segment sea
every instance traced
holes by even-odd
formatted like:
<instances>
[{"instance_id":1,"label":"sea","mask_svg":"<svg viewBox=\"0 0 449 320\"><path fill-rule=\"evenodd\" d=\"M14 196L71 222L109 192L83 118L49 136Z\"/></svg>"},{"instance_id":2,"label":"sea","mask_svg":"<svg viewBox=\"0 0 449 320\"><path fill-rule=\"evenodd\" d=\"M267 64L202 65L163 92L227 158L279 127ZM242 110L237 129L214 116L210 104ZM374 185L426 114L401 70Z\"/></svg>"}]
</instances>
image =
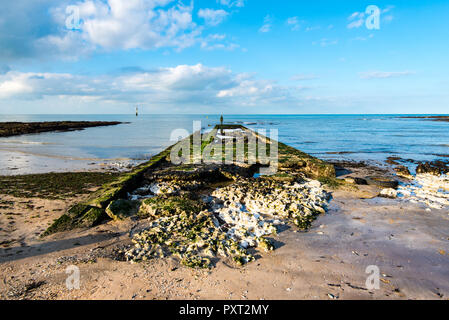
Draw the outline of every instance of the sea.
<instances>
[{"instance_id":1,"label":"sea","mask_svg":"<svg viewBox=\"0 0 449 320\"><path fill-rule=\"evenodd\" d=\"M174 143L171 139L174 130L183 129L191 134L194 121L200 121L202 128L205 132L220 121L220 115L160 115L145 114L140 116L130 115L0 115L0 122L15 121L25 122L48 121L120 121L124 123L116 126L90 128L80 131L52 132L0 138L0 175L9 175L53 172L98 170L103 167L115 167L120 168L144 162ZM448 160L449 150L449 122L441 122L424 119L401 118L412 115L224 115L224 122L244 125L254 130L267 130L267 136L271 129L277 129L278 140L319 158L327 160L363 161L383 166L387 158L393 156L416 161Z\"/></svg>"}]
</instances>

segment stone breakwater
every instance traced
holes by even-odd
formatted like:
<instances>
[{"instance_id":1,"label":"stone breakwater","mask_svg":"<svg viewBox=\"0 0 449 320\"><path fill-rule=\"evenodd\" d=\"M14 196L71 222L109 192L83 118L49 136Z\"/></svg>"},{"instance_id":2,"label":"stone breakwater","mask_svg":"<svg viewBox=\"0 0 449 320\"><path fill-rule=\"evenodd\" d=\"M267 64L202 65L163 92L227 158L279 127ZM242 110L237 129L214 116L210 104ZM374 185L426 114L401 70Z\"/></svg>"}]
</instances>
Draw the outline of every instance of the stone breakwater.
<instances>
[{"instance_id":1,"label":"stone breakwater","mask_svg":"<svg viewBox=\"0 0 449 320\"><path fill-rule=\"evenodd\" d=\"M442 209L449 208L449 176L445 175L441 175L439 176L427 173L425 174L419 174L409 183L400 185L397 190L393 189L386 189L382 190L381 195L392 198L396 198L417 203L424 203L428 208L428 210L435 209Z\"/></svg>"},{"instance_id":2,"label":"stone breakwater","mask_svg":"<svg viewBox=\"0 0 449 320\"><path fill-rule=\"evenodd\" d=\"M191 136L166 149L146 163L139 165L130 172L123 173L115 180L103 186L84 201L73 206L44 232L42 236L77 228L91 227L112 219L118 221L133 219L137 226L152 224L149 228L131 236L134 244L122 251L128 261L136 262L167 255L177 255L185 266L207 268L221 257L232 258L236 264L242 265L254 259L254 251L261 250L269 251L275 249L270 237L277 235L279 225L290 223L305 231L318 214L325 213L330 196L323 189L320 182L308 179L315 179L329 183L335 182L335 169L332 165L281 143L273 145L274 141L242 126L222 125L201 136L201 150L206 152L211 149L218 162L210 163L199 161L191 154L191 162L177 164L171 160L181 146L191 146L195 139ZM259 170L259 174L272 164L255 157L257 162L249 161L254 155L249 142L254 140L267 142L272 152L278 144L278 173L256 179L255 175ZM235 163L229 165L222 148L227 146L221 140L230 140L229 144L235 152ZM237 156L237 139L244 132L248 138L240 139L243 144L243 159Z\"/></svg>"},{"instance_id":3,"label":"stone breakwater","mask_svg":"<svg viewBox=\"0 0 449 320\"><path fill-rule=\"evenodd\" d=\"M303 229L307 229L316 216L326 212L331 196L323 190L320 182L306 179L294 182L281 182L262 178L260 179L246 179L229 186L216 189L210 194L202 196L202 200L193 202L176 196L163 199L151 198L144 201L140 210L142 214L149 214L152 226L133 236L134 246L125 252L127 260L135 262L172 254L178 257L184 265L191 267L207 268L219 257L229 257L240 266L254 260L254 255L247 250L252 248L269 252L275 248L268 236L276 236L279 225L291 222Z\"/></svg>"}]
</instances>

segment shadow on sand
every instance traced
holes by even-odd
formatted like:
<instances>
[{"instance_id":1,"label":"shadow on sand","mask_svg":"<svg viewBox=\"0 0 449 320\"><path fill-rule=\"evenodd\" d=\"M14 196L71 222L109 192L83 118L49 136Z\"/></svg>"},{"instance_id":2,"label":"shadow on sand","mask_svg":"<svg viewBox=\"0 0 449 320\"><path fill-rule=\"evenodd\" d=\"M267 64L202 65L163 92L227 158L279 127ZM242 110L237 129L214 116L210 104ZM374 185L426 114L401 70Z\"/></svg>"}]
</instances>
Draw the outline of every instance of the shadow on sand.
<instances>
[{"instance_id":1,"label":"shadow on sand","mask_svg":"<svg viewBox=\"0 0 449 320\"><path fill-rule=\"evenodd\" d=\"M22 259L61 251L74 248L75 247L80 247L102 242L108 240L119 237L128 233L107 233L109 234L89 235L74 238L64 239L36 244L29 246L16 247L3 249L0 249L0 263L9 262Z\"/></svg>"}]
</instances>

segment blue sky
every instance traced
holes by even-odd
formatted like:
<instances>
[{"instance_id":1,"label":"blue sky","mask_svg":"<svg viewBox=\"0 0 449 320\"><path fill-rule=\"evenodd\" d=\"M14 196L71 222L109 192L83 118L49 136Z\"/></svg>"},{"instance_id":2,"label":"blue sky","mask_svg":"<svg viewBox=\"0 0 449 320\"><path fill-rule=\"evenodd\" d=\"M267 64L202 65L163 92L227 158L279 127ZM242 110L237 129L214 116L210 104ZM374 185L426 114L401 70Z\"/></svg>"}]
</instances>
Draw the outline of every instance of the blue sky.
<instances>
[{"instance_id":1,"label":"blue sky","mask_svg":"<svg viewBox=\"0 0 449 320\"><path fill-rule=\"evenodd\" d=\"M449 100L448 60L449 50L449 3L445 1L331 1L206 0L186 1L158 0L36 0L17 0L3 3L0 15L0 113L131 113L137 104L144 113L278 113L301 114L336 113L447 113ZM379 29L368 29L366 22L370 15L364 12L370 4L379 8Z\"/></svg>"}]
</instances>

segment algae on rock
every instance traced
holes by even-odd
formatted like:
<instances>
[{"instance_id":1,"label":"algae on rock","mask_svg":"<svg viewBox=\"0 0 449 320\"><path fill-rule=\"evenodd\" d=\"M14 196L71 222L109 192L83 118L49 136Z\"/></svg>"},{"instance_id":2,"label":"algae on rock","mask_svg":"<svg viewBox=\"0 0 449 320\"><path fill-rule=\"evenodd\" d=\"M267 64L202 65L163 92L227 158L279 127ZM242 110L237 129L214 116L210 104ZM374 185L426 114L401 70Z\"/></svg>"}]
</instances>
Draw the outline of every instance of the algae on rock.
<instances>
[{"instance_id":1,"label":"algae on rock","mask_svg":"<svg viewBox=\"0 0 449 320\"><path fill-rule=\"evenodd\" d=\"M133 202L128 200L118 199L119 200L114 200L110 203L106 209L106 212L109 217L116 221L124 220L132 215L133 211L138 211L134 208L136 208L136 204Z\"/></svg>"}]
</instances>

